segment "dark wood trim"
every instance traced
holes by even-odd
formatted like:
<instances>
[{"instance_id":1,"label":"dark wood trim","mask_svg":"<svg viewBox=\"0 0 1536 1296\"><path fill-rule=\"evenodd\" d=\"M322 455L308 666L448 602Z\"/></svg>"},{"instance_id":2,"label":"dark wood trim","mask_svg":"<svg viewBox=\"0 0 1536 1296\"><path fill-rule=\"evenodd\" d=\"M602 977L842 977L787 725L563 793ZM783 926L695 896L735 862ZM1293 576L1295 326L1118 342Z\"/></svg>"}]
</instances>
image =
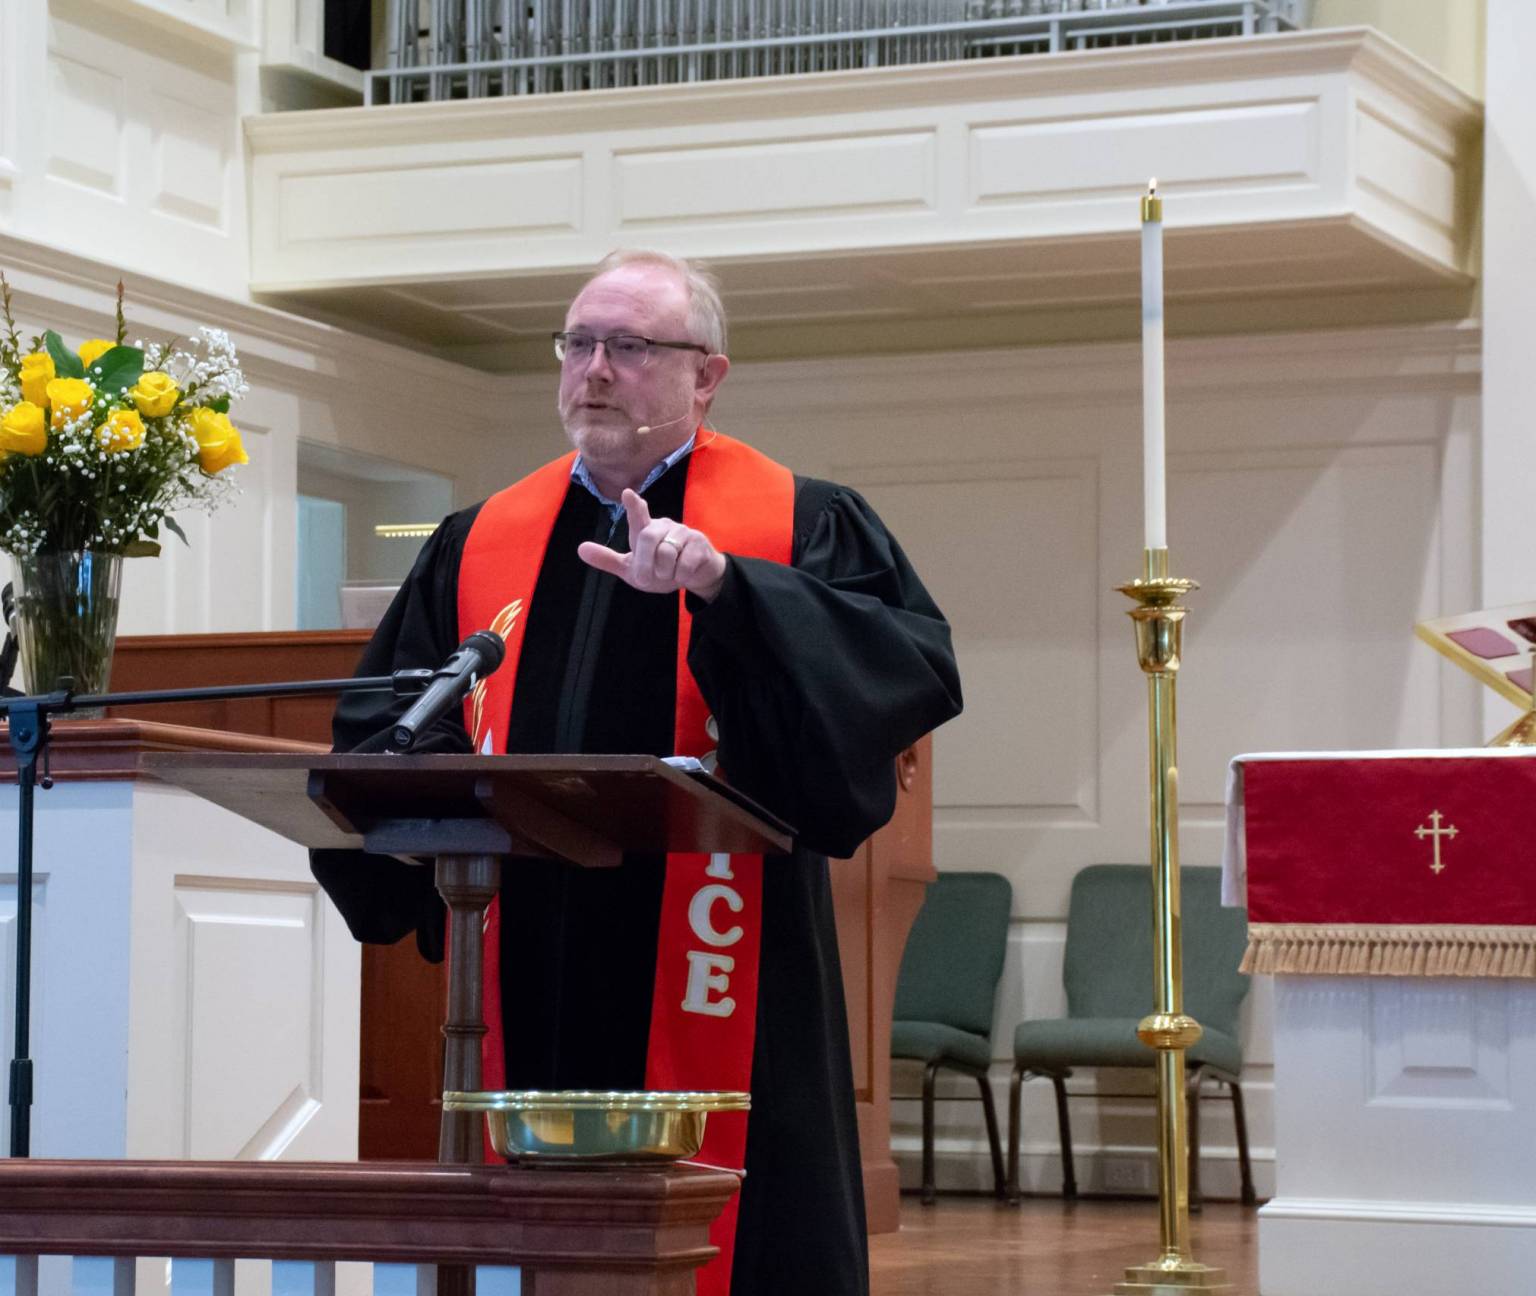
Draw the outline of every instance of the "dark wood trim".
<instances>
[{"instance_id":1,"label":"dark wood trim","mask_svg":"<svg viewBox=\"0 0 1536 1296\"><path fill-rule=\"evenodd\" d=\"M890 1147L890 1035L895 989L906 938L935 873L932 862L932 738L926 737L897 758L898 803L892 820L863 845L852 861L833 863L834 894L850 1027L867 1222L871 1235L896 1229L899 1222L899 1173Z\"/></svg>"},{"instance_id":2,"label":"dark wood trim","mask_svg":"<svg viewBox=\"0 0 1536 1296\"><path fill-rule=\"evenodd\" d=\"M535 1273L545 1269L657 1275L656 1291L674 1290L679 1270L686 1274L714 1255L707 1229L738 1187L734 1173L687 1165L645 1169L521 1169L504 1166L437 1166L405 1162L314 1164L269 1162L65 1161L0 1161L0 1254L123 1255L516 1265Z\"/></svg>"},{"instance_id":3,"label":"dark wood trim","mask_svg":"<svg viewBox=\"0 0 1536 1296\"><path fill-rule=\"evenodd\" d=\"M258 645L264 649L298 647L302 648L355 647L359 653L372 637L373 631L362 629L338 630L239 632L143 636L121 636L116 640L115 653L129 655L163 651L181 653L196 650L204 652L225 649L247 650Z\"/></svg>"},{"instance_id":4,"label":"dark wood trim","mask_svg":"<svg viewBox=\"0 0 1536 1296\"><path fill-rule=\"evenodd\" d=\"M346 677L354 674L370 635L362 630L326 630L121 637L117 642L110 687L117 692L188 686L207 686ZM294 696L112 708L110 716L328 743L334 696Z\"/></svg>"},{"instance_id":5,"label":"dark wood trim","mask_svg":"<svg viewBox=\"0 0 1536 1296\"><path fill-rule=\"evenodd\" d=\"M55 720L52 725L50 768L53 778L58 782L132 780L144 777L138 758L148 753L265 754L317 754L329 749L312 743L146 721L109 719L97 720ZM9 745L7 727L0 722L0 784L16 782L16 763Z\"/></svg>"}]
</instances>

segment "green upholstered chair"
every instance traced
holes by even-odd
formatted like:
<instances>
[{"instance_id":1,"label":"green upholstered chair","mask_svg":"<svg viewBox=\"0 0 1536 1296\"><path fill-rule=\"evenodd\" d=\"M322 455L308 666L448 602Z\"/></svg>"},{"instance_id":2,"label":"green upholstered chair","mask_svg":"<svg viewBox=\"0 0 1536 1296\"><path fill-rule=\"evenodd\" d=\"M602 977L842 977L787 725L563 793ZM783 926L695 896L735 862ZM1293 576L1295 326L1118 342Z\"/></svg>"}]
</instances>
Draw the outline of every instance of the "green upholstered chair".
<instances>
[{"instance_id":1,"label":"green upholstered chair","mask_svg":"<svg viewBox=\"0 0 1536 1296\"><path fill-rule=\"evenodd\" d=\"M986 872L944 872L931 885L908 938L898 977L891 1035L891 1056L925 1063L922 1098L922 1201L926 1206L934 1201L934 1088L937 1069L946 1067L978 1079L990 1145L996 1192L1002 1197L1006 1183L994 1100L988 1078L992 1058L991 1031L997 987L1003 966L1011 907L1011 886L1004 877Z\"/></svg>"},{"instance_id":2,"label":"green upholstered chair","mask_svg":"<svg viewBox=\"0 0 1536 1296\"><path fill-rule=\"evenodd\" d=\"M1085 868L1073 879L1063 968L1069 1015L1062 1019L1025 1021L1016 1027L1010 1092L1009 1199L1017 1202L1021 1083L1027 1074L1049 1078L1054 1085L1063 1167L1063 1195L1077 1196L1065 1083L1074 1066L1155 1068L1157 1053L1137 1039L1136 1024L1154 1008L1150 868L1142 865L1096 865ZM1233 1105L1244 1204L1255 1203L1240 1075L1242 1064L1238 1016L1250 979L1237 971L1246 943L1246 914L1220 904L1220 870L1212 868L1181 869L1184 1009L1202 1025L1203 1037L1186 1052L1191 1208L1199 1209L1199 1097L1207 1077L1226 1087Z\"/></svg>"}]
</instances>

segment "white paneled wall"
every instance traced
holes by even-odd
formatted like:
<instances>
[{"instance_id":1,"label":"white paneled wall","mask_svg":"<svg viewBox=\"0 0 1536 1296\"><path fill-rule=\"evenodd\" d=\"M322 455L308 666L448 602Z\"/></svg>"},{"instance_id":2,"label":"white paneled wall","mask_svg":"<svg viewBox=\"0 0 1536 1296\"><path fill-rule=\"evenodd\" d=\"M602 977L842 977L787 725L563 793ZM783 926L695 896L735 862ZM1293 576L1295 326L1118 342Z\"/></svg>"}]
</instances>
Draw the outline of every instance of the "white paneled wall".
<instances>
[{"instance_id":1,"label":"white paneled wall","mask_svg":"<svg viewBox=\"0 0 1536 1296\"><path fill-rule=\"evenodd\" d=\"M17 3L4 60L25 111L18 142L16 200L9 231L36 241L134 267L152 267L166 279L245 297L247 228L239 119L250 107L236 48L197 38L198 32L159 25L130 8L82 0L50 0L46 3Z\"/></svg>"},{"instance_id":2,"label":"white paneled wall","mask_svg":"<svg viewBox=\"0 0 1536 1296\"><path fill-rule=\"evenodd\" d=\"M1005 1059L1017 1020L1064 1012L1060 975L1068 888L1081 865L1147 859L1145 688L1118 584L1140 574L1140 355L1134 346L1107 345L738 365L718 401L716 423L795 467L857 486L889 522L953 624L968 709L937 735L935 843L939 867L993 869L1011 878L1016 906L993 1041ZM1412 638L1415 620L1477 605L1475 491L1479 334L1466 326L1430 327L1177 342L1169 348L1170 530L1174 570L1203 584L1191 597L1180 688L1184 863L1219 863L1225 762L1240 750L1478 743L1476 690ZM1084 1187L1154 1187L1152 1104L1111 1097L1072 1104ZM1251 1133L1261 1192L1271 1186L1270 984L1256 981L1244 1024ZM939 1110L940 1183L983 1185L989 1173L979 1108L973 1098ZM1050 1086L1026 1086L1023 1182L1053 1192L1059 1185ZM1235 1147L1227 1105L1209 1103L1204 1130L1207 1191L1236 1193ZM1119 1072L1077 1077L1077 1092L1147 1093L1146 1076ZM916 1155L917 1103L896 1105L898 1150ZM520 405L547 399L547 379L514 379ZM897 1074L897 1092L916 1093L918 1077ZM999 1063L993 1081L1003 1099L1008 1065Z\"/></svg>"},{"instance_id":3,"label":"white paneled wall","mask_svg":"<svg viewBox=\"0 0 1536 1296\"><path fill-rule=\"evenodd\" d=\"M300 103L358 100L361 75L322 56L323 12L318 0L6 0L0 7L0 232L89 256L121 268L247 301L249 230L243 119L250 114Z\"/></svg>"}]
</instances>

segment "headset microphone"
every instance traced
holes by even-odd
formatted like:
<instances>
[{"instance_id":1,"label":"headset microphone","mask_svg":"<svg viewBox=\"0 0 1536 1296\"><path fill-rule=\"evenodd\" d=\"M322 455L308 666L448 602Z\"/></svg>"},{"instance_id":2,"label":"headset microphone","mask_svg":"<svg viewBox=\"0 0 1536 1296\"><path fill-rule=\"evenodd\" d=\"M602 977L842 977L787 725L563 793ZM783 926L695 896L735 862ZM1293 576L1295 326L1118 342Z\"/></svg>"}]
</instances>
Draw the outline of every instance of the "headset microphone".
<instances>
[{"instance_id":1,"label":"headset microphone","mask_svg":"<svg viewBox=\"0 0 1536 1296\"><path fill-rule=\"evenodd\" d=\"M692 407L682 415L659 425L641 425L636 428L636 435L641 436L647 435L658 429L684 422L692 417Z\"/></svg>"}]
</instances>

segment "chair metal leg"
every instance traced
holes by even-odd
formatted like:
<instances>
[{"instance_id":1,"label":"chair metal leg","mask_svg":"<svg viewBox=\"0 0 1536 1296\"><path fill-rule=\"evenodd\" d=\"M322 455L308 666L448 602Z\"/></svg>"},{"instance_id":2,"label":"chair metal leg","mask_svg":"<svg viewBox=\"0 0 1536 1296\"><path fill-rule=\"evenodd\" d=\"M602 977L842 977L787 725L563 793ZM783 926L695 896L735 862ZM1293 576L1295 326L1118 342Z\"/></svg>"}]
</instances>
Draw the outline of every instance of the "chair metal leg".
<instances>
[{"instance_id":1,"label":"chair metal leg","mask_svg":"<svg viewBox=\"0 0 1536 1296\"><path fill-rule=\"evenodd\" d=\"M1006 1197L1010 1205L1020 1206L1019 1167L1021 1132L1021 1092L1023 1076L1023 1066L1015 1065L1011 1072L1009 1098L1008 1167Z\"/></svg>"},{"instance_id":2,"label":"chair metal leg","mask_svg":"<svg viewBox=\"0 0 1536 1296\"><path fill-rule=\"evenodd\" d=\"M1063 1198L1076 1199L1077 1190L1064 1076L1052 1074L1051 1078L1055 1092L1063 1174Z\"/></svg>"},{"instance_id":3,"label":"chair metal leg","mask_svg":"<svg viewBox=\"0 0 1536 1296\"><path fill-rule=\"evenodd\" d=\"M934 1144L935 1078L939 1063L935 1061L927 1064L924 1071L922 1105L922 1178L921 1201L924 1206L933 1205L936 1197L934 1158Z\"/></svg>"},{"instance_id":4,"label":"chair metal leg","mask_svg":"<svg viewBox=\"0 0 1536 1296\"><path fill-rule=\"evenodd\" d=\"M1196 1066L1186 1080L1186 1108L1189 1164L1188 1173L1188 1201L1190 1214L1199 1213L1203 1208L1203 1201L1200 1185L1200 1134L1199 1111L1200 1086L1205 1068Z\"/></svg>"},{"instance_id":5,"label":"chair metal leg","mask_svg":"<svg viewBox=\"0 0 1536 1296\"><path fill-rule=\"evenodd\" d=\"M1244 1101L1240 1083L1235 1079L1227 1082L1232 1100L1241 1176L1241 1201L1244 1206L1256 1206L1257 1198L1253 1182Z\"/></svg>"},{"instance_id":6,"label":"chair metal leg","mask_svg":"<svg viewBox=\"0 0 1536 1296\"><path fill-rule=\"evenodd\" d=\"M994 1195L1002 1199L1006 1194L1006 1183L994 1097L986 1074L977 1077L980 1090L989 1143L994 1175Z\"/></svg>"}]
</instances>

